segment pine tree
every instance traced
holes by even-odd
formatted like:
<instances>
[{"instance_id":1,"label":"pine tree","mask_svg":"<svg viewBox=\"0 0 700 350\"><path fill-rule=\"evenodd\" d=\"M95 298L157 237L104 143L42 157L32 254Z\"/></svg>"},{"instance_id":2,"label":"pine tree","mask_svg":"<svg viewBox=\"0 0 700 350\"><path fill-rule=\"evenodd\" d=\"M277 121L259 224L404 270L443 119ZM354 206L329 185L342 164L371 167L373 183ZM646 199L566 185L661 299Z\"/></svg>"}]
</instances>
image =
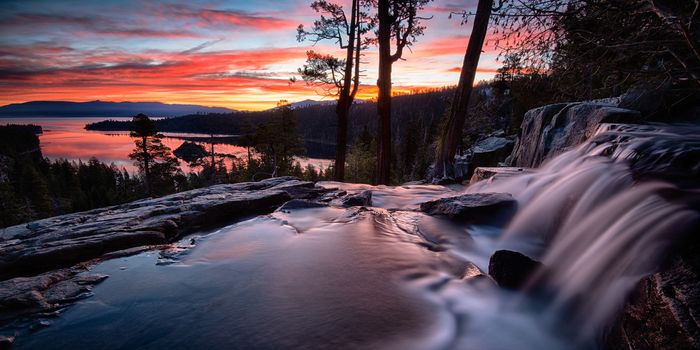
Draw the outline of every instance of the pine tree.
<instances>
[{"instance_id":1,"label":"pine tree","mask_svg":"<svg viewBox=\"0 0 700 350\"><path fill-rule=\"evenodd\" d=\"M135 139L136 147L129 156L135 163L143 174L148 195L161 194L175 191L174 177L178 169L179 163L177 159L173 157L169 147L165 146L162 142L163 135L158 132L154 122L144 114L139 114L133 118L132 122L133 126L130 136Z\"/></svg>"}]
</instances>

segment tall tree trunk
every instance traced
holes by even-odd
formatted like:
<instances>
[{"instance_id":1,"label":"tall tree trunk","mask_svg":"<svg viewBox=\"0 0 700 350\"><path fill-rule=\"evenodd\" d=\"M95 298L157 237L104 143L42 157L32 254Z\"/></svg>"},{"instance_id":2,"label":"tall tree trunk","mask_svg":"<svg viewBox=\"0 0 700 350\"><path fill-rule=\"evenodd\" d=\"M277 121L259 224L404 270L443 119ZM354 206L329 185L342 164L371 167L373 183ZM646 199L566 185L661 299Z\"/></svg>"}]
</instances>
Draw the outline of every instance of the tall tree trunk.
<instances>
[{"instance_id":1,"label":"tall tree trunk","mask_svg":"<svg viewBox=\"0 0 700 350\"><path fill-rule=\"evenodd\" d=\"M350 29L346 51L346 56L343 83L336 108L337 119L336 153L335 162L334 181L344 181L346 152L347 144L348 115L354 98L353 79L353 66L354 62L356 37L360 37L360 33L357 27L359 6L359 0L353 0L351 12L352 10Z\"/></svg>"},{"instance_id":2,"label":"tall tree trunk","mask_svg":"<svg viewBox=\"0 0 700 350\"><path fill-rule=\"evenodd\" d=\"M378 126L378 144L377 161L378 165L377 174L377 184L389 184L390 180L391 152L391 74L393 62L391 52L391 31L392 17L389 11L389 0L378 0L378 18L379 22L378 31L379 60L378 69L379 69L377 82L378 90L377 110L379 119Z\"/></svg>"},{"instance_id":3,"label":"tall tree trunk","mask_svg":"<svg viewBox=\"0 0 700 350\"><path fill-rule=\"evenodd\" d=\"M212 169L214 169L215 159L214 140L214 135L212 134L210 134L210 153Z\"/></svg>"},{"instance_id":4,"label":"tall tree trunk","mask_svg":"<svg viewBox=\"0 0 700 350\"><path fill-rule=\"evenodd\" d=\"M454 159L457 149L462 137L462 131L468 111L470 96L472 92L475 75L488 27L489 18L492 10L493 0L479 0L472 30L465 55L458 85L454 96L449 118L443 133L439 151L435 166L434 178L454 178Z\"/></svg>"},{"instance_id":5,"label":"tall tree trunk","mask_svg":"<svg viewBox=\"0 0 700 350\"><path fill-rule=\"evenodd\" d=\"M142 147L143 157L146 191L149 196L153 195L152 194L151 178L150 165L150 156L148 152L148 140L147 136L142 136Z\"/></svg>"},{"instance_id":6,"label":"tall tree trunk","mask_svg":"<svg viewBox=\"0 0 700 350\"><path fill-rule=\"evenodd\" d=\"M336 151L335 159L334 178L335 181L343 182L345 174L345 167L347 142L349 105L346 101L341 101L342 97L338 102L336 109L337 120Z\"/></svg>"}]
</instances>

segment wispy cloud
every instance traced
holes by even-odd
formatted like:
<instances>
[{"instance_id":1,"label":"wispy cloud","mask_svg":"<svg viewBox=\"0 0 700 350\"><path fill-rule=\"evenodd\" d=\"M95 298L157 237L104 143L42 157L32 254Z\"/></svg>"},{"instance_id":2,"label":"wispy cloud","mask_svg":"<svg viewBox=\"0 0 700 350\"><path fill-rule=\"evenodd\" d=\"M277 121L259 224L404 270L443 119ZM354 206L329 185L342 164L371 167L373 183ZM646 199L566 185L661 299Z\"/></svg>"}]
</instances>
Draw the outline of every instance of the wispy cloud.
<instances>
[{"instance_id":1,"label":"wispy cloud","mask_svg":"<svg viewBox=\"0 0 700 350\"><path fill-rule=\"evenodd\" d=\"M253 13L237 10L230 10L203 8L198 8L185 5L175 4L166 5L161 8L161 14L168 18L173 18L196 19L199 26L205 27L212 26L216 27L251 28L264 31L277 30L296 27L297 23L291 20L267 15L259 13Z\"/></svg>"},{"instance_id":2,"label":"wispy cloud","mask_svg":"<svg viewBox=\"0 0 700 350\"><path fill-rule=\"evenodd\" d=\"M189 49L181 52L182 55L188 55L199 51L212 46L222 41L224 39L218 39L214 40L208 41Z\"/></svg>"}]
</instances>

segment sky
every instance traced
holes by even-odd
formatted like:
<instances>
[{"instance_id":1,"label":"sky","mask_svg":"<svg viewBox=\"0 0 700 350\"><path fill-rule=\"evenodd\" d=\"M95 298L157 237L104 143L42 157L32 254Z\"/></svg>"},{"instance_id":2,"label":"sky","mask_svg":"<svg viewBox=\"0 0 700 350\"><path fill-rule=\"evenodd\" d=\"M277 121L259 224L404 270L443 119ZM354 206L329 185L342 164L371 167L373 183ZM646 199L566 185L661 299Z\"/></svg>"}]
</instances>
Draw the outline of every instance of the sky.
<instances>
[{"instance_id":1,"label":"sky","mask_svg":"<svg viewBox=\"0 0 700 350\"><path fill-rule=\"evenodd\" d=\"M293 84L289 80L304 63L307 49L341 56L341 51L331 42L315 44L296 41L296 28L300 23L309 26L318 15L309 6L311 0L261 0L118 1L114 0L82 1L1 0L0 5L0 105L37 100L102 101L157 101L167 103L186 103L226 107L239 110L258 110L274 107L279 100L329 99L320 95L321 91L299 80ZM428 18L426 32L393 68L393 88L400 93L423 88L456 85L472 22L462 26L459 16L448 17L451 11L474 10L476 0L435 0L422 13ZM377 72L376 48L371 48L364 58L362 86L357 98L374 98ZM497 53L488 42L479 65L476 80L490 79L500 65L497 61Z\"/></svg>"}]
</instances>

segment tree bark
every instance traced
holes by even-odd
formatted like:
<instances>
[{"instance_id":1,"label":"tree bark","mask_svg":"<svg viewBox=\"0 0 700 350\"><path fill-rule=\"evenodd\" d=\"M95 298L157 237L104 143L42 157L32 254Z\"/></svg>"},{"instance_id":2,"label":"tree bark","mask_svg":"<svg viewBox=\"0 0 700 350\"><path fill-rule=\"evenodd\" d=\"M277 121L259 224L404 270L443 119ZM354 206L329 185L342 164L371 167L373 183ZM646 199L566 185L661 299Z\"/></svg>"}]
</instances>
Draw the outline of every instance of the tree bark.
<instances>
[{"instance_id":1,"label":"tree bark","mask_svg":"<svg viewBox=\"0 0 700 350\"><path fill-rule=\"evenodd\" d=\"M142 145L143 157L146 191L150 197L152 194L151 177L150 166L150 156L148 152L148 145L147 140L148 142L147 136L142 136Z\"/></svg>"},{"instance_id":2,"label":"tree bark","mask_svg":"<svg viewBox=\"0 0 700 350\"><path fill-rule=\"evenodd\" d=\"M336 151L335 159L334 178L335 181L344 182L346 156L348 125L349 104L341 98L338 102L336 109L337 120Z\"/></svg>"},{"instance_id":3,"label":"tree bark","mask_svg":"<svg viewBox=\"0 0 700 350\"><path fill-rule=\"evenodd\" d=\"M391 28L392 20L389 10L389 0L378 0L378 15L379 25L377 34L379 50L378 79L377 83L378 89L377 111L379 120L378 124L377 183L387 185L390 181L391 149L391 74L393 61L391 56Z\"/></svg>"},{"instance_id":4,"label":"tree bark","mask_svg":"<svg viewBox=\"0 0 700 350\"><path fill-rule=\"evenodd\" d=\"M343 83L336 108L337 122L336 150L334 176L334 181L344 182L347 139L348 119L349 111L352 105L356 89L352 84L357 84L353 76L353 64L358 60L355 60L355 55L359 56L359 52L356 54L356 41L359 41L360 32L358 26L359 0L352 0L350 31L348 37L348 44L346 50L346 57Z\"/></svg>"},{"instance_id":5,"label":"tree bark","mask_svg":"<svg viewBox=\"0 0 700 350\"><path fill-rule=\"evenodd\" d=\"M476 71L487 31L493 4L493 0L479 0L472 31L469 38L458 85L453 100L451 111L445 128L443 132L439 151L435 166L434 178L454 178L454 159L457 149L462 137L462 131L468 112L468 108Z\"/></svg>"}]
</instances>

